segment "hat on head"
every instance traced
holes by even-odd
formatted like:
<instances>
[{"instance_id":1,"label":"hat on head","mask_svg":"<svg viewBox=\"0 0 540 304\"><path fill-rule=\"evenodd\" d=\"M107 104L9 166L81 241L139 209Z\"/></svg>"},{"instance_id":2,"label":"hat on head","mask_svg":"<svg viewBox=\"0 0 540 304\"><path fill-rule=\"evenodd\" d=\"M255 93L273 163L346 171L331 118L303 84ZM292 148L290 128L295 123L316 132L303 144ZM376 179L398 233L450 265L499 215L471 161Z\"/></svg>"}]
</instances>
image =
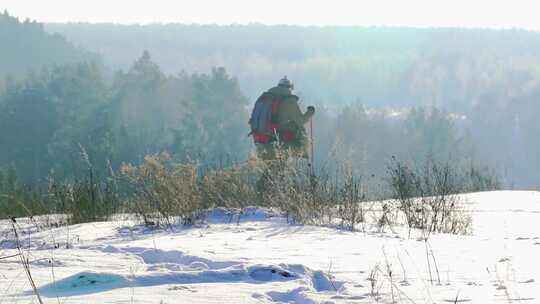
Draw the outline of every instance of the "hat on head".
<instances>
[{"instance_id":1,"label":"hat on head","mask_svg":"<svg viewBox=\"0 0 540 304\"><path fill-rule=\"evenodd\" d=\"M294 87L293 83L286 77L288 76L285 76L279 81L278 86L287 88L292 90Z\"/></svg>"}]
</instances>

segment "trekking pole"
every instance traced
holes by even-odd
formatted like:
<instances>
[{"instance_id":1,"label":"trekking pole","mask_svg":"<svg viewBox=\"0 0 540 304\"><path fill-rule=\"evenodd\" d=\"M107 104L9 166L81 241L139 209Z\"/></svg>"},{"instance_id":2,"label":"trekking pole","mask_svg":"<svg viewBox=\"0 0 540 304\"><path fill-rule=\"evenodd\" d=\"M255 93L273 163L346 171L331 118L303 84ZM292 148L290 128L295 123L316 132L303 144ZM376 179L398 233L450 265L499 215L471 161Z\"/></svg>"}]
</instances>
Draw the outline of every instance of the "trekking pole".
<instances>
[{"instance_id":1,"label":"trekking pole","mask_svg":"<svg viewBox=\"0 0 540 304\"><path fill-rule=\"evenodd\" d=\"M311 173L313 176L315 172L314 163L314 151L313 134L313 119L311 119L310 122L310 139L311 157Z\"/></svg>"}]
</instances>

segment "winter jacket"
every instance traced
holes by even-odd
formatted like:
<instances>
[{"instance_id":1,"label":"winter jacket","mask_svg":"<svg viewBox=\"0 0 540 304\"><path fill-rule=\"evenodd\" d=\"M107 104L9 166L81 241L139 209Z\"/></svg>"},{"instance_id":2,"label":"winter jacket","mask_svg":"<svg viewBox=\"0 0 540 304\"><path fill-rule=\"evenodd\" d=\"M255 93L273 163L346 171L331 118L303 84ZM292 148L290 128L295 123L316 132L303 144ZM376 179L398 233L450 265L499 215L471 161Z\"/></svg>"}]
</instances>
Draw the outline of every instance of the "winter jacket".
<instances>
[{"instance_id":1,"label":"winter jacket","mask_svg":"<svg viewBox=\"0 0 540 304\"><path fill-rule=\"evenodd\" d=\"M291 134L293 140L282 140L281 144L287 149L294 153L294 156L307 158L307 146L308 142L306 134L305 125L312 117L315 113L312 111L307 111L303 114L298 104L299 98L295 95L293 95L290 89L281 86L277 86L268 90L267 93L280 96L282 97L282 102L279 107L276 116L279 136L285 137L287 134ZM257 144L257 150L260 151L259 154L267 155L270 157L262 157L263 159L274 158L270 155L274 155L273 151L269 151L269 149L273 149L271 144Z\"/></svg>"}]
</instances>

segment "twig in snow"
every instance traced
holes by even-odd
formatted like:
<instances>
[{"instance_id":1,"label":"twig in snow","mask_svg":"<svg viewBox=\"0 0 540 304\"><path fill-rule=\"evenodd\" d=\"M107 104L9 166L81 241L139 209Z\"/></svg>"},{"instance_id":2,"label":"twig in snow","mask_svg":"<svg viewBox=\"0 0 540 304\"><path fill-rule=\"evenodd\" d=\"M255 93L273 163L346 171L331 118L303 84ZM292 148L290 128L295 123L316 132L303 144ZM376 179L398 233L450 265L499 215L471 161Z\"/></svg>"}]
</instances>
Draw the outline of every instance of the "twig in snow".
<instances>
[{"instance_id":1,"label":"twig in snow","mask_svg":"<svg viewBox=\"0 0 540 304\"><path fill-rule=\"evenodd\" d=\"M433 279L432 275L430 259L429 254L427 240L427 238L424 239L425 244L425 248L427 263L430 280L430 282L433 286Z\"/></svg>"},{"instance_id":2,"label":"twig in snow","mask_svg":"<svg viewBox=\"0 0 540 304\"><path fill-rule=\"evenodd\" d=\"M459 303L458 302L460 290L459 292L459 289L456 295L456 297L454 303L455 304Z\"/></svg>"},{"instance_id":3,"label":"twig in snow","mask_svg":"<svg viewBox=\"0 0 540 304\"><path fill-rule=\"evenodd\" d=\"M397 257L403 272L403 281L401 282L408 282L407 277L406 269L405 268L402 260L400 255L398 251L396 249L397 255Z\"/></svg>"},{"instance_id":4,"label":"twig in snow","mask_svg":"<svg viewBox=\"0 0 540 304\"><path fill-rule=\"evenodd\" d=\"M336 290L337 292L337 289L332 279L331 274L332 264L332 260L330 260L330 263L329 268L327 274L327 276L335 292Z\"/></svg>"},{"instance_id":5,"label":"twig in snow","mask_svg":"<svg viewBox=\"0 0 540 304\"><path fill-rule=\"evenodd\" d=\"M17 230L15 224L16 223L15 218L12 218L12 222L11 222L13 230L15 236L16 244L22 264L30 284L40 304L43 304L43 302L37 288L30 271L30 266L27 258L25 258L21 248L20 241Z\"/></svg>"},{"instance_id":6,"label":"twig in snow","mask_svg":"<svg viewBox=\"0 0 540 304\"><path fill-rule=\"evenodd\" d=\"M426 238L426 243L428 246L430 250L431 256L433 260L437 276L439 286L440 284L441 286L441 282L440 273L438 267L438 266L434 253L433 249L430 243L429 243Z\"/></svg>"},{"instance_id":7,"label":"twig in snow","mask_svg":"<svg viewBox=\"0 0 540 304\"><path fill-rule=\"evenodd\" d=\"M405 250L406 253L409 257L416 272L419 278L420 277L422 276L421 273L420 268L416 265L415 260L408 251L409 250ZM425 289L427 293L427 297L429 298L430 302L430 303L434 303L430 288L429 289L429 284L428 286L422 278L420 281L424 286L424 290Z\"/></svg>"},{"instance_id":8,"label":"twig in snow","mask_svg":"<svg viewBox=\"0 0 540 304\"><path fill-rule=\"evenodd\" d=\"M393 274L392 267L388 259L384 246L383 246L382 250L385 258L386 269L390 282L391 295L392 299L392 304L396 303L394 293L394 289Z\"/></svg>"},{"instance_id":9,"label":"twig in snow","mask_svg":"<svg viewBox=\"0 0 540 304\"><path fill-rule=\"evenodd\" d=\"M6 256L4 256L0 257L0 260L6 259L19 256L20 255L18 252L17 254Z\"/></svg>"}]
</instances>

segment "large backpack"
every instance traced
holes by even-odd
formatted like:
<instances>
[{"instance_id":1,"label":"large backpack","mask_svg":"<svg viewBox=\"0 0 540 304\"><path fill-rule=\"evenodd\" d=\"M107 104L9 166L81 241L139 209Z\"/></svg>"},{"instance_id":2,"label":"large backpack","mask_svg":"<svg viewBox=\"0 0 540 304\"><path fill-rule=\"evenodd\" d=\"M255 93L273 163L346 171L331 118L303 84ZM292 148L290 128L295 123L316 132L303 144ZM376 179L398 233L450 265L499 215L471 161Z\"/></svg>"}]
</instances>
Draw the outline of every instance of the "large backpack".
<instances>
[{"instance_id":1,"label":"large backpack","mask_svg":"<svg viewBox=\"0 0 540 304\"><path fill-rule=\"evenodd\" d=\"M276 140L278 130L277 115L279 107L283 101L281 96L268 93L263 93L257 100L252 111L249 122L251 129L251 134L253 137L255 143L269 143Z\"/></svg>"}]
</instances>

